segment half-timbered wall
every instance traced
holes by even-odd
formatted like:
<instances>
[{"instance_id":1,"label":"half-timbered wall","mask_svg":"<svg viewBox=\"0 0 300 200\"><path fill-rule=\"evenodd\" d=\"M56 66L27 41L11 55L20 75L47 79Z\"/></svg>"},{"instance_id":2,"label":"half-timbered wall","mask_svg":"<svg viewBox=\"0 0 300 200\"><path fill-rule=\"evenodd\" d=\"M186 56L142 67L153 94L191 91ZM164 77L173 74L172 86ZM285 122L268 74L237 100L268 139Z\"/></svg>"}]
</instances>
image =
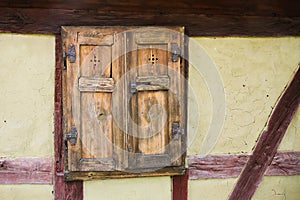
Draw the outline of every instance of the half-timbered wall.
<instances>
[{"instance_id":1,"label":"half-timbered wall","mask_svg":"<svg viewBox=\"0 0 300 200\"><path fill-rule=\"evenodd\" d=\"M196 155L200 153L218 155L223 154L238 155L251 152L259 135L263 129L270 113L276 101L291 78L300 60L300 37L292 37L250 38L244 37L191 37L190 42L190 60L197 61L190 64L189 77L190 89L188 123L189 140L188 151L189 156ZM52 172L54 148L53 131L54 97L55 39L54 35L36 35L0 34L0 125L0 198L5 200L16 199L52 199L53 183ZM83 193L84 199L130 199L135 200L144 199L171 200L172 193L171 178L167 177L133 178L85 181ZM224 178L198 178L188 181L188 199L225 200L233 188L237 177L229 174ZM217 141L212 143L212 148L201 149L205 137L213 118L213 107L215 102L211 100L213 95L212 89L217 89L217 85L209 85L209 78L206 72L205 66L215 67L221 81L225 97L225 121ZM281 199L294 200L300 197L299 187L300 175L291 176L265 176L253 198L257 200L264 199ZM279 148L280 151L300 151L300 111L298 110ZM10 163L16 168L6 168L6 172L11 170L11 175L4 180L1 169ZM194 114L196 110L199 114L199 118Z\"/></svg>"}]
</instances>

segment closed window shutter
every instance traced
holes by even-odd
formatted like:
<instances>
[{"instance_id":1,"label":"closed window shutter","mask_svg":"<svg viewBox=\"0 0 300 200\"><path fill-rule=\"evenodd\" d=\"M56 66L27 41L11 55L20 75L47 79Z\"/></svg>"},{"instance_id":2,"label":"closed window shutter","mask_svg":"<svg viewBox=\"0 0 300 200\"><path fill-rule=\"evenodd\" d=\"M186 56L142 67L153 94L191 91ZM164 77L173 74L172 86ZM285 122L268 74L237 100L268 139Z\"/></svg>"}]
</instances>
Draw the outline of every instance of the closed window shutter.
<instances>
[{"instance_id":1,"label":"closed window shutter","mask_svg":"<svg viewBox=\"0 0 300 200\"><path fill-rule=\"evenodd\" d=\"M184 168L185 134L183 130L185 124L184 101L183 90L184 76L181 54L183 54L183 28L175 28L171 29L147 27L142 28L132 27L62 27L63 49L66 53L65 68L63 75L63 108L64 130L67 152L65 169L68 180L114 177L135 176L137 172L146 175L162 175L166 172L172 175L168 169L158 173L159 169L177 167L173 174L180 173Z\"/></svg>"},{"instance_id":2,"label":"closed window shutter","mask_svg":"<svg viewBox=\"0 0 300 200\"><path fill-rule=\"evenodd\" d=\"M128 61L128 65L130 72L131 87L130 116L127 118L132 118L130 126L132 135L129 138L130 147L129 162L129 168L143 169L167 167L168 166L177 166L181 164L182 142L181 133L172 131L173 123L179 125L178 129L181 129L184 121L183 116L182 75L181 74L181 59L176 60L172 60L172 47L175 46L182 49L182 32L163 29L159 30L152 28L145 28L142 30L137 30L126 34L129 39L128 46L130 53Z\"/></svg>"}]
</instances>

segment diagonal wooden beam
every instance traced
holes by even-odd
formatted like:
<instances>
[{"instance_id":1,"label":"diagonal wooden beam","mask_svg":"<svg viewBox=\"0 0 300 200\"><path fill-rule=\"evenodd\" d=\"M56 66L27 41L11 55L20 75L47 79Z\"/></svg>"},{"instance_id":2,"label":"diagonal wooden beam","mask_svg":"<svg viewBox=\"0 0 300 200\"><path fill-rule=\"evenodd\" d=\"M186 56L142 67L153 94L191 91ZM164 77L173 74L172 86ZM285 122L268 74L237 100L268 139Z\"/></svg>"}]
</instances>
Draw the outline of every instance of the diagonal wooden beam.
<instances>
[{"instance_id":1,"label":"diagonal wooden beam","mask_svg":"<svg viewBox=\"0 0 300 200\"><path fill-rule=\"evenodd\" d=\"M277 151L279 145L296 111L299 106L300 100L300 66L298 66L298 69L293 78L282 94L277 103L269 118L268 122L257 143L254 149L252 154L246 164L232 192L229 197L229 200L250 200L254 194L266 171L268 167L271 163Z\"/></svg>"}]
</instances>

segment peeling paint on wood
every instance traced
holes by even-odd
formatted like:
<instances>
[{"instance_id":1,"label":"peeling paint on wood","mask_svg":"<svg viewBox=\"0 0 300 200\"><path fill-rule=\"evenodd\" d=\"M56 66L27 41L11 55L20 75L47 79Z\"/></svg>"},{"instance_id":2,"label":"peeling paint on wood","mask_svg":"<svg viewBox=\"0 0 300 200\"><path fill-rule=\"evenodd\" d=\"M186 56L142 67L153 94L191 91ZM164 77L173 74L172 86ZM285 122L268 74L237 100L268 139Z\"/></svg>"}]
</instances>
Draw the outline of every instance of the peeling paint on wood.
<instances>
[{"instance_id":1,"label":"peeling paint on wood","mask_svg":"<svg viewBox=\"0 0 300 200\"><path fill-rule=\"evenodd\" d=\"M52 158L33 158L29 157L27 158L0 158L0 184L20 184L24 183L29 184L52 184L52 179L53 175L52 168Z\"/></svg>"},{"instance_id":2,"label":"peeling paint on wood","mask_svg":"<svg viewBox=\"0 0 300 200\"><path fill-rule=\"evenodd\" d=\"M217 178L230 178L237 177L242 171L250 156L248 154L232 155L221 155L193 156L189 156L189 179L194 179ZM270 176L282 175L280 176L288 175L300 175L300 151L292 151L290 152L280 152L276 154L271 165L268 168L265 175Z\"/></svg>"}]
</instances>

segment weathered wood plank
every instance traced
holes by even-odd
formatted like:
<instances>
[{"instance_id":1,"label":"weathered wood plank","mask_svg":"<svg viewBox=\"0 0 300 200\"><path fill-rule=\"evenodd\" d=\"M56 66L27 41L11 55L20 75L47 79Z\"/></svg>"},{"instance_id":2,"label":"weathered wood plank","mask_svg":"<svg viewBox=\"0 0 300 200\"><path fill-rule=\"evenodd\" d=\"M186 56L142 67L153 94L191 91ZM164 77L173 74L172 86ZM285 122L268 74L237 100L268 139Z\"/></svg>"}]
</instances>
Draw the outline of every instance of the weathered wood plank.
<instances>
[{"instance_id":1,"label":"weathered wood plank","mask_svg":"<svg viewBox=\"0 0 300 200\"><path fill-rule=\"evenodd\" d=\"M52 158L40 158L26 157L24 158L0 158L0 184L20 184L24 183L29 184L53 184L53 171Z\"/></svg>"},{"instance_id":2,"label":"weathered wood plank","mask_svg":"<svg viewBox=\"0 0 300 200\"><path fill-rule=\"evenodd\" d=\"M241 172L247 161L249 157L249 155L242 154L240 155L209 155L202 157L204 156L189 156L188 161L189 159L189 179L213 178L226 178L237 177Z\"/></svg>"},{"instance_id":3,"label":"weathered wood plank","mask_svg":"<svg viewBox=\"0 0 300 200\"><path fill-rule=\"evenodd\" d=\"M80 170L83 171L114 171L116 167L116 162L111 158L84 158L80 160L80 162L82 166Z\"/></svg>"},{"instance_id":4,"label":"weathered wood plank","mask_svg":"<svg viewBox=\"0 0 300 200\"><path fill-rule=\"evenodd\" d=\"M79 80L79 88L80 92L113 92L114 86L114 80L111 78L92 77L80 77Z\"/></svg>"},{"instance_id":5,"label":"weathered wood plank","mask_svg":"<svg viewBox=\"0 0 300 200\"><path fill-rule=\"evenodd\" d=\"M131 170L129 169L125 171L111 171L99 172L95 171L87 172L69 172L65 174L65 179L72 181L71 183L75 180L87 180L100 179L104 179L111 178L109 179L118 178L122 178L139 177L160 176L170 176L183 174L184 170L182 167L165 167L167 168L163 168L155 170L155 171L151 169L152 170L146 169L147 170L141 169L135 169Z\"/></svg>"},{"instance_id":6,"label":"weathered wood plank","mask_svg":"<svg viewBox=\"0 0 300 200\"><path fill-rule=\"evenodd\" d=\"M80 9L53 9L51 6L46 9L34 8L1 8L0 17L0 32L30 33L59 34L62 25L83 26L81 25L89 26L98 25L105 26L109 26L113 25L117 26L121 24L124 26L142 26L155 24L158 26L180 26L185 25L188 36L227 36L231 35L258 36L300 36L300 16L290 17L286 15L280 16L260 16L254 15L249 16L232 14L233 15L224 15L214 11L210 14L205 14L201 13L195 14L187 10L181 13L179 9L175 9L173 13L168 13L170 9L161 12L156 9L156 11L146 10L136 11L139 9L130 9L130 11L117 11L102 9L90 9L86 10ZM295 10L300 13L298 9Z\"/></svg>"},{"instance_id":7,"label":"weathered wood plank","mask_svg":"<svg viewBox=\"0 0 300 200\"><path fill-rule=\"evenodd\" d=\"M250 156L248 154L230 155L217 155L197 156L189 156L189 179L222 178L229 178L238 177L242 171ZM281 152L277 153L273 160L271 164L268 168L265 175L269 176L278 175L300 175L300 151L292 151L290 152Z\"/></svg>"},{"instance_id":8,"label":"weathered wood plank","mask_svg":"<svg viewBox=\"0 0 300 200\"><path fill-rule=\"evenodd\" d=\"M139 91L146 91L153 90L151 91L158 90L165 90L169 89L170 83L169 77L167 76L146 76L142 77L137 77L136 80L136 85L137 83L136 90Z\"/></svg>"},{"instance_id":9,"label":"weathered wood plank","mask_svg":"<svg viewBox=\"0 0 300 200\"><path fill-rule=\"evenodd\" d=\"M229 200L239 200L241 199L246 200L251 199L268 167L271 163L277 151L277 149L293 117L299 106L300 102L300 66L298 66L298 69L293 78L281 96L271 114L266 126L264 130L261 134L251 156L250 157L237 182L231 194L230 195Z\"/></svg>"}]
</instances>

